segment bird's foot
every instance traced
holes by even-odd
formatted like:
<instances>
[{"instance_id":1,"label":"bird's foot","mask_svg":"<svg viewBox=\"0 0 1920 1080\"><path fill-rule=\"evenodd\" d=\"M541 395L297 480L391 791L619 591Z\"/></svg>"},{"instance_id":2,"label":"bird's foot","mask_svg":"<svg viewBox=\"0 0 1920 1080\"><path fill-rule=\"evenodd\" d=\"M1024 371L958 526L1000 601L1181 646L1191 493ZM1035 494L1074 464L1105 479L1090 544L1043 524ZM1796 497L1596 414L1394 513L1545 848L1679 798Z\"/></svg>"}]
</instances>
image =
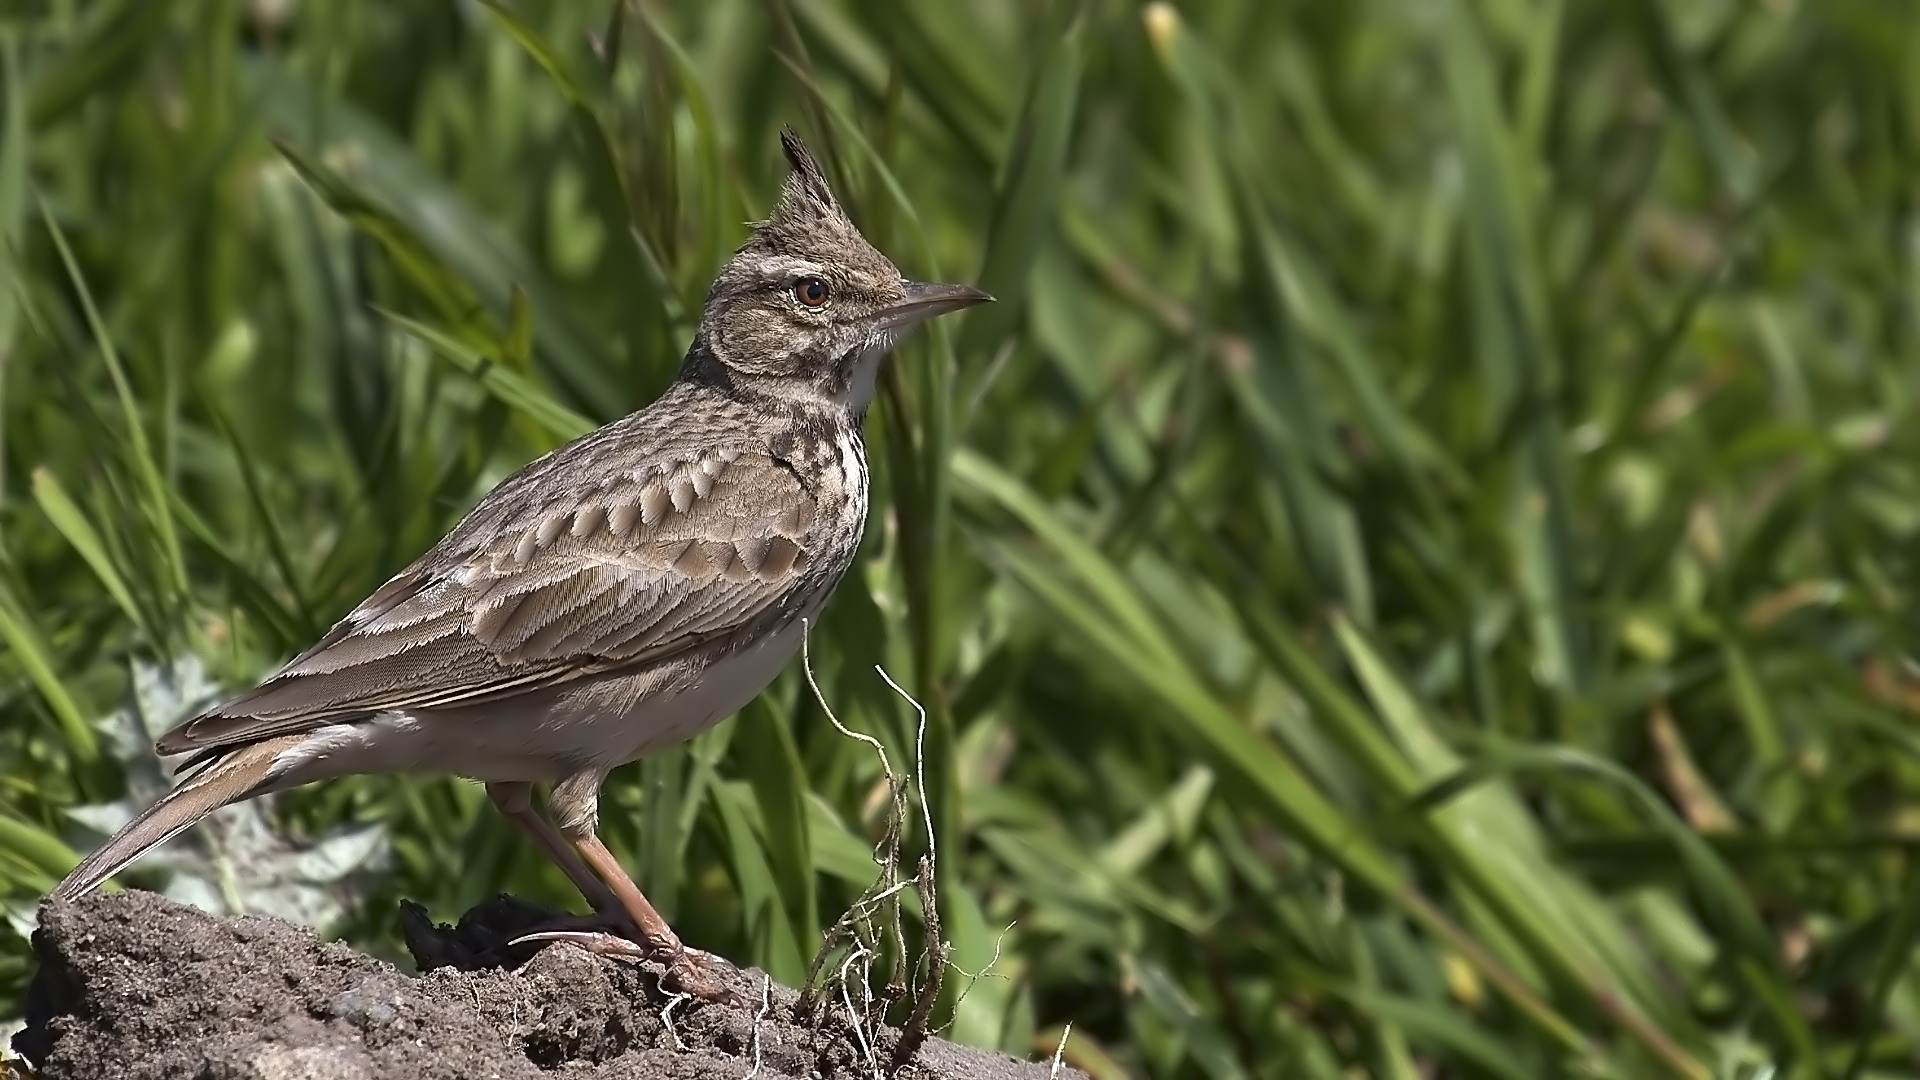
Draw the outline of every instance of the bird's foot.
<instances>
[{"instance_id":1,"label":"bird's foot","mask_svg":"<svg viewBox=\"0 0 1920 1080\"><path fill-rule=\"evenodd\" d=\"M598 955L631 962L652 961L662 963L665 969L661 985L670 992L686 994L702 1001L734 1005L738 999L725 986L717 969L727 961L713 954L685 947L676 941L669 946L648 945L604 929L553 929L523 935L510 943L516 945L526 942L564 942Z\"/></svg>"},{"instance_id":2,"label":"bird's foot","mask_svg":"<svg viewBox=\"0 0 1920 1080\"><path fill-rule=\"evenodd\" d=\"M727 962L713 954L683 947L668 962L662 984L671 992L684 993L706 1002L727 1005L739 1005L741 1000L726 987L721 975L721 968Z\"/></svg>"}]
</instances>

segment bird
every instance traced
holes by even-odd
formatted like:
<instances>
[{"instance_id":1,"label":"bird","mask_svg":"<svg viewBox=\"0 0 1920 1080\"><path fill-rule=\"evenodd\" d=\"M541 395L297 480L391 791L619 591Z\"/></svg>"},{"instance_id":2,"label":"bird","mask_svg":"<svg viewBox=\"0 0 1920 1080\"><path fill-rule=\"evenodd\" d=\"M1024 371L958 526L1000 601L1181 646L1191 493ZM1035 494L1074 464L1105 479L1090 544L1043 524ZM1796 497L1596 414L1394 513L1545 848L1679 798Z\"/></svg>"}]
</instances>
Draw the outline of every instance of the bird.
<instances>
[{"instance_id":1,"label":"bird","mask_svg":"<svg viewBox=\"0 0 1920 1080\"><path fill-rule=\"evenodd\" d=\"M726 995L707 958L686 948L598 836L598 793L613 768L682 743L732 715L760 693L788 662L856 556L868 510L868 462L861 429L885 357L904 332L929 319L994 299L974 286L910 281L860 233L833 193L816 157L790 128L779 136L789 168L774 208L718 271L675 379L653 403L533 460L497 484L438 542L359 603L313 645L248 690L181 723L155 741L161 757L185 756L176 785L80 862L49 894L54 902L77 900L146 852L225 805L318 781L360 774L453 774L481 782L491 803L556 863L617 935L619 947L663 964L669 987L704 998Z\"/></svg>"}]
</instances>

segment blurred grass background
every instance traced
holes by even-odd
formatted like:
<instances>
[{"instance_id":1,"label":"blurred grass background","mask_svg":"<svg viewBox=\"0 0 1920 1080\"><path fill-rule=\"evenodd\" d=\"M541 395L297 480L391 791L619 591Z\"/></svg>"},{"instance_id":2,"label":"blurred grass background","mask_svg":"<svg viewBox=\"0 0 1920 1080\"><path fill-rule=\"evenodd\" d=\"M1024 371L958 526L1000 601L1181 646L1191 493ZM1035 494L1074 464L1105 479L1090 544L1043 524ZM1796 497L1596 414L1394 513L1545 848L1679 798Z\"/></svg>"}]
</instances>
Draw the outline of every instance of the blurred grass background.
<instances>
[{"instance_id":1,"label":"blurred grass background","mask_svg":"<svg viewBox=\"0 0 1920 1080\"><path fill-rule=\"evenodd\" d=\"M711 275L776 190L781 123L815 141L861 225L910 275L980 282L1002 300L901 350L869 423L877 492L865 553L811 647L839 718L910 757L914 715L872 671L881 663L924 702L946 931L973 983L948 1034L1028 1055L1075 1024L1068 1058L1103 1077L1894 1077L1919 1073L1920 676L1909 657L1920 493L1915 267L1920 255L1920 13L1893 0L1179 0L810 0L332 4L279 0L12 0L0 20L0 890L27 907L97 838L68 812L121 797L123 771L96 724L126 700L133 665L195 657L236 688L291 654L445 530L493 480L565 438L647 402L673 373ZM615 848L691 942L797 981L825 926L866 885L886 803L871 753L834 733L797 673L692 749L616 773L603 812ZM401 896L449 919L496 888L574 905L564 881L457 780L334 783L279 802L290 834L383 821L393 848L337 930L391 952ZM0 939L0 1012L17 1016L31 966L20 936Z\"/></svg>"}]
</instances>

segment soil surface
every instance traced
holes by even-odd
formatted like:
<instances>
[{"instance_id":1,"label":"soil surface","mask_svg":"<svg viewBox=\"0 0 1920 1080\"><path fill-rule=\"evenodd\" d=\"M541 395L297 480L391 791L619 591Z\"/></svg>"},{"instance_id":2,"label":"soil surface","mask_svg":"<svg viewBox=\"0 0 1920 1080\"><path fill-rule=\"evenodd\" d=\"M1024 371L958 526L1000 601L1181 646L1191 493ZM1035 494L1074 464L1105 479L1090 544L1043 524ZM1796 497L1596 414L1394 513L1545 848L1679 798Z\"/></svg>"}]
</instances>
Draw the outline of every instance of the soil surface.
<instances>
[{"instance_id":1,"label":"soil surface","mask_svg":"<svg viewBox=\"0 0 1920 1080\"><path fill-rule=\"evenodd\" d=\"M42 909L33 944L40 966L30 995L28 1024L13 1046L47 1080L193 1077L208 1080L389 1080L546 1077L797 1080L873 1077L898 1037L891 1029L865 1030L870 1052L838 1008L801 1023L793 990L773 985L763 1014L763 974L718 965L741 1004L709 1004L684 999L660 1019L671 997L660 990L658 968L598 957L566 944L508 948L503 943L547 914L504 896L469 911L457 927L435 927L415 908L404 915L409 941L424 973L413 975L286 921L260 916L218 918L148 893L124 892ZM909 1077L1044 1080L1051 1066L930 1038L900 1075ZM1058 1076L1085 1077L1063 1067Z\"/></svg>"}]
</instances>

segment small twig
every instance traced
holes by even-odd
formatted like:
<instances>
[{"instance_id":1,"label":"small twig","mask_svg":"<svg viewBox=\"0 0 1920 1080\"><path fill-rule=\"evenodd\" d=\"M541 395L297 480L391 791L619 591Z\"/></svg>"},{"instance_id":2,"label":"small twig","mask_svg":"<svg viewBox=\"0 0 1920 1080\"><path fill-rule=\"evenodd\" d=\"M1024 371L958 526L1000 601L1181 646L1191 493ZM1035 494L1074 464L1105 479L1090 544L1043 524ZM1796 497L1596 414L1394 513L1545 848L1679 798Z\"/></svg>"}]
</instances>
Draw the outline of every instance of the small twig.
<instances>
[{"instance_id":1,"label":"small twig","mask_svg":"<svg viewBox=\"0 0 1920 1080\"><path fill-rule=\"evenodd\" d=\"M845 727L826 699L810 661L810 626L802 641L803 670L809 687L835 730L872 748L880 761L892 807L883 834L872 853L880 874L873 885L830 926L811 964L796 1012L803 1017L813 1016L824 995L830 1001L835 981L865 1061L872 1065L876 1078L895 1073L910 1064L929 1036L930 1019L943 991L952 945L943 938L938 895L938 844L926 783L927 710L881 666L874 668L884 682L913 708L917 716L912 779L929 845L911 877L902 878L900 848L908 814L907 793L880 739ZM884 1025L895 1004L911 996L912 1006L885 1065L880 1064L870 1029ZM909 960L902 895L909 885L916 890L926 931L921 955ZM896 956L884 988L875 993L873 959ZM829 963L843 949L848 949L836 973L826 977ZM998 940L987 970L998 960L1001 944ZM860 985L853 986L855 971Z\"/></svg>"},{"instance_id":2,"label":"small twig","mask_svg":"<svg viewBox=\"0 0 1920 1080\"><path fill-rule=\"evenodd\" d=\"M1072 1025L1070 1021L1064 1025L1058 1045L1052 1059L1049 1071L1049 1080L1057 1080L1064 1065L1064 1052L1071 1033Z\"/></svg>"},{"instance_id":3,"label":"small twig","mask_svg":"<svg viewBox=\"0 0 1920 1080\"><path fill-rule=\"evenodd\" d=\"M925 738L927 715L925 708L879 665L874 669L886 683L915 710L917 717L915 748L914 777L928 843L928 853L921 859L915 877L925 930L926 980L915 990L913 1007L892 1056L891 1067L897 1071L910 1062L927 1037L929 1017L944 984L944 973L951 947L943 938L938 905L937 840L925 785ZM902 935L902 952L904 957L903 933L897 916L893 924L897 935Z\"/></svg>"},{"instance_id":4,"label":"small twig","mask_svg":"<svg viewBox=\"0 0 1920 1080\"><path fill-rule=\"evenodd\" d=\"M763 981L763 999L762 1004L754 1019L751 1029L751 1043L753 1054L753 1067L743 1080L754 1080L758 1075L762 1066L762 1046L761 1041L762 1025L771 1007L770 987L771 983L770 976L764 976Z\"/></svg>"},{"instance_id":5,"label":"small twig","mask_svg":"<svg viewBox=\"0 0 1920 1080\"><path fill-rule=\"evenodd\" d=\"M671 1011L681 1003L691 999L692 995L685 993L675 993L661 1010L659 1016L665 1029L678 1051L685 1052L688 1048L680 1038L671 1018Z\"/></svg>"},{"instance_id":6,"label":"small twig","mask_svg":"<svg viewBox=\"0 0 1920 1080\"><path fill-rule=\"evenodd\" d=\"M915 781L920 802L929 846L928 861L930 865L937 859L937 845L931 812L926 793L925 780L924 744L928 718L925 708L910 693L900 686L882 666L876 665L875 670L887 684L891 688L915 710L917 718L915 753Z\"/></svg>"},{"instance_id":7,"label":"small twig","mask_svg":"<svg viewBox=\"0 0 1920 1080\"><path fill-rule=\"evenodd\" d=\"M1009 923L996 937L993 951L988 960L978 973L970 972L956 963L948 963L950 967L973 982L990 977L1001 977L994 970L1002 953L1004 939L1017 924L1017 920Z\"/></svg>"},{"instance_id":8,"label":"small twig","mask_svg":"<svg viewBox=\"0 0 1920 1080\"><path fill-rule=\"evenodd\" d=\"M899 962L892 973L885 991L883 1009L887 1010L910 993L917 995L913 1013L922 1013L921 990L915 964L908 959L903 914L896 901L888 910L887 926L892 932L892 943ZM927 719L925 709L878 664L874 669L882 680L915 710L917 719L913 777L925 817L930 855L936 858L932 822L927 807L924 779L924 736ZM940 942L937 905L931 902L928 885L934 863L924 858L912 881L920 897L927 928L926 939L937 952ZM896 1069L908 1061L922 1039L911 1019L893 1056ZM905 807L896 785L894 789L895 810L904 828Z\"/></svg>"},{"instance_id":9,"label":"small twig","mask_svg":"<svg viewBox=\"0 0 1920 1080\"><path fill-rule=\"evenodd\" d=\"M811 664L810 653L810 638L811 624L803 618L802 662L804 675L815 697L833 726L844 736L864 743L872 747L880 759L885 774L891 782L894 777L884 745L877 738L848 728L838 718L818 684Z\"/></svg>"},{"instance_id":10,"label":"small twig","mask_svg":"<svg viewBox=\"0 0 1920 1080\"><path fill-rule=\"evenodd\" d=\"M865 949L868 939L875 937L871 922L872 913L900 891L898 856L905 805L897 774L893 771L884 744L872 736L849 729L838 718L819 685L811 663L810 648L811 623L803 622L802 658L803 671L814 696L831 723L841 734L870 746L879 758L893 806L884 834L873 849L873 858L881 872L872 889L829 928L807 974L795 1013L804 1018L814 1014L820 1003L820 978L827 962L838 949L853 942ZM896 912L892 921L898 952L904 957L904 943ZM885 995L889 1004L892 994Z\"/></svg>"},{"instance_id":11,"label":"small twig","mask_svg":"<svg viewBox=\"0 0 1920 1080\"><path fill-rule=\"evenodd\" d=\"M1017 924L1017 920L1008 924L996 937L993 951L988 960L978 973L969 972L958 964L947 964L969 980L967 986L959 994L954 1005L954 1014L939 1030L944 1031L957 1020L960 1007L975 985L981 980L988 977L1005 978L994 971L1001 956L1005 938Z\"/></svg>"},{"instance_id":12,"label":"small twig","mask_svg":"<svg viewBox=\"0 0 1920 1080\"><path fill-rule=\"evenodd\" d=\"M912 879L904 881L897 882L880 892L860 898L855 902L854 909L863 914L870 914L872 910L877 908L914 884Z\"/></svg>"},{"instance_id":13,"label":"small twig","mask_svg":"<svg viewBox=\"0 0 1920 1080\"><path fill-rule=\"evenodd\" d=\"M941 990L951 948L941 937L936 892L930 856L923 859L917 879L927 934L927 944L925 953L927 976L915 995L913 1009L902 1029L892 1057L892 1067L897 1070L910 1063L928 1035L928 1021Z\"/></svg>"},{"instance_id":14,"label":"small twig","mask_svg":"<svg viewBox=\"0 0 1920 1080\"><path fill-rule=\"evenodd\" d=\"M847 971L857 962L873 954L863 947L850 954L840 969L839 978L841 996L864 1060L873 1068L876 1080L884 1080L871 1040L867 1036L862 1010L856 1008L853 1001L852 988L855 982L847 977ZM864 976L858 984L864 989L868 981Z\"/></svg>"}]
</instances>

